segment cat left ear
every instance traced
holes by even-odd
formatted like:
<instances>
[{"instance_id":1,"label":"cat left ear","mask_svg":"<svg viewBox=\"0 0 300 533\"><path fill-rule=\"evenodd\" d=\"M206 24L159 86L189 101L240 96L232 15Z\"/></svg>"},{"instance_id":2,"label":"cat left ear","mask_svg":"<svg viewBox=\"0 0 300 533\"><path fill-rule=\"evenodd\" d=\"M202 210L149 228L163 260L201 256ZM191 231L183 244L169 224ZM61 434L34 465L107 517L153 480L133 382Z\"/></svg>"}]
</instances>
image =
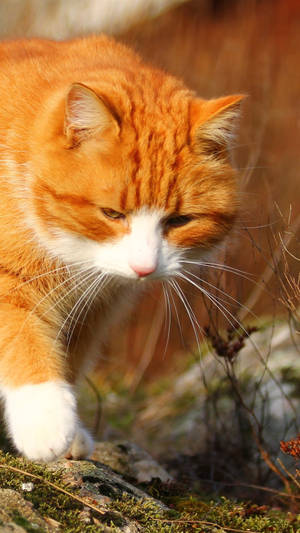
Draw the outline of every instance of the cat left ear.
<instances>
[{"instance_id":1,"label":"cat left ear","mask_svg":"<svg viewBox=\"0 0 300 533\"><path fill-rule=\"evenodd\" d=\"M74 83L71 87L66 98L65 111L64 131L68 142L68 147L74 147L80 144L84 141L92 136L109 132L109 131L117 135L119 131L119 127L118 122L112 111L102 98L96 94L93 90L80 83Z\"/></svg>"},{"instance_id":2,"label":"cat left ear","mask_svg":"<svg viewBox=\"0 0 300 533\"><path fill-rule=\"evenodd\" d=\"M240 113L241 102L247 96L240 94L227 96L212 100L208 100L194 99L191 104L190 114L191 128L191 141L195 144L195 148L203 154L219 158L227 156L233 142Z\"/></svg>"}]
</instances>

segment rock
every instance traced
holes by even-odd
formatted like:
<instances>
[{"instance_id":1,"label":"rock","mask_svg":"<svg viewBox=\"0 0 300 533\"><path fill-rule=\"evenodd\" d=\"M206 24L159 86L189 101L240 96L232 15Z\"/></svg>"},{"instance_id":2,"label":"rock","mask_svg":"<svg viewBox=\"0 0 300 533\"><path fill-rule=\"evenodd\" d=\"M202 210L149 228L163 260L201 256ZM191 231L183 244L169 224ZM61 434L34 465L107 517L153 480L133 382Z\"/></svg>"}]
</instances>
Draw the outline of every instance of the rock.
<instances>
[{"instance_id":1,"label":"rock","mask_svg":"<svg viewBox=\"0 0 300 533\"><path fill-rule=\"evenodd\" d=\"M152 458L150 454L136 445L126 441L121 441L119 442L99 442L96 444L92 459L99 461L110 467L115 471L132 479L133 479L139 483L150 482L154 479L157 478L164 482L172 481L172 476L156 461Z\"/></svg>"},{"instance_id":2,"label":"rock","mask_svg":"<svg viewBox=\"0 0 300 533\"><path fill-rule=\"evenodd\" d=\"M24 499L16 490L8 489L0 489L0 533L22 533L28 531L28 526L40 533L42 531L51 532L56 530L51 528L34 509L32 504Z\"/></svg>"},{"instance_id":3,"label":"rock","mask_svg":"<svg viewBox=\"0 0 300 533\"><path fill-rule=\"evenodd\" d=\"M99 504L101 509L105 511L109 511L109 504L114 500L118 499L126 494L130 497L148 499L156 503L158 507L165 508L160 502L151 498L143 491L137 488L133 485L124 480L122 476L117 474L109 467L97 461L88 460L82 461L61 460L57 462L50 464L48 468L54 472L58 471L62 473L62 480L70 486L79 488L80 495L86 499L91 499Z\"/></svg>"},{"instance_id":4,"label":"rock","mask_svg":"<svg viewBox=\"0 0 300 533\"><path fill-rule=\"evenodd\" d=\"M0 533L26 533L26 530L23 528L13 523L9 523L5 526L0 526Z\"/></svg>"},{"instance_id":5,"label":"rock","mask_svg":"<svg viewBox=\"0 0 300 533\"><path fill-rule=\"evenodd\" d=\"M131 512L136 507L138 516L147 509L159 516L167 510L166 506L133 484L135 479L140 480L151 479L155 477L169 479L168 474L148 453L127 442L113 444L114 443L97 443L94 458L99 460L76 461L64 459L45 465L32 463L0 453L0 464L5 466L0 471L0 533L22 533L29 531L38 533L68 531L81 533L85 531L136 533L143 532L143 527ZM132 484L124 479L124 475L133 480ZM114 469L103 462L110 463ZM26 478L26 473L32 474ZM69 520L74 520L71 526Z\"/></svg>"}]
</instances>

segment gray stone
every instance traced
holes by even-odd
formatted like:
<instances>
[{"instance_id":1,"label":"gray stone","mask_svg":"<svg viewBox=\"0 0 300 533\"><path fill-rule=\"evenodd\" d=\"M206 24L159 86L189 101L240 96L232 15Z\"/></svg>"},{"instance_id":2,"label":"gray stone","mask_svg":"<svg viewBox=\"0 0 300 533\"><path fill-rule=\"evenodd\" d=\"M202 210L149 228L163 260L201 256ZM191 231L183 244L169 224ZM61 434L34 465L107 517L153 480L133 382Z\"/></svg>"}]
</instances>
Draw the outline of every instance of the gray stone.
<instances>
[{"instance_id":1,"label":"gray stone","mask_svg":"<svg viewBox=\"0 0 300 533\"><path fill-rule=\"evenodd\" d=\"M156 473L163 475L164 470L147 453L131 444L126 442L121 444L103 443L96 444L95 458L101 458L102 462L95 460L76 461L64 459L48 464L45 468L54 473L60 473L62 481L69 487L77 489L76 496L83 500L82 507L78 519L78 528L82 523L82 530L89 526L99 526L99 532L109 533L118 531L125 533L138 533L143 530L140 524L116 511L113 506L114 500L123 500L124 496L145 502L151 502L159 512L166 509L165 505L149 496L103 462L110 462L114 469L133 478L139 479L138 467L144 462L146 466L142 466L142 471L151 472L154 477L160 477ZM27 482L22 482L19 490L5 489L0 489L0 533L22 533L28 530L32 531L36 529L38 533L47 532L52 533L62 531L62 524L47 516L40 516L31 503L25 499L25 495L29 496L30 492L39 490L39 483L31 483L30 487ZM118 527L111 528L100 517L107 514L111 522ZM89 505L97 509L99 514L92 511ZM110 456L112 461L107 461Z\"/></svg>"},{"instance_id":2,"label":"gray stone","mask_svg":"<svg viewBox=\"0 0 300 533\"><path fill-rule=\"evenodd\" d=\"M42 527L44 531L51 532L56 530L48 525L33 508L32 504L24 499L23 496L16 491L11 489L4 489L0 488L0 532L3 533L9 532L20 533L26 531L23 527L16 523L16 516L25 521L34 529L40 532Z\"/></svg>"},{"instance_id":3,"label":"gray stone","mask_svg":"<svg viewBox=\"0 0 300 533\"><path fill-rule=\"evenodd\" d=\"M111 467L114 471L131 478L135 480L139 483L148 482L156 478L160 479L163 483L172 480L172 476L156 461L152 458L150 454L136 445L127 441L119 441L117 442L97 442L92 458L93 459Z\"/></svg>"}]
</instances>

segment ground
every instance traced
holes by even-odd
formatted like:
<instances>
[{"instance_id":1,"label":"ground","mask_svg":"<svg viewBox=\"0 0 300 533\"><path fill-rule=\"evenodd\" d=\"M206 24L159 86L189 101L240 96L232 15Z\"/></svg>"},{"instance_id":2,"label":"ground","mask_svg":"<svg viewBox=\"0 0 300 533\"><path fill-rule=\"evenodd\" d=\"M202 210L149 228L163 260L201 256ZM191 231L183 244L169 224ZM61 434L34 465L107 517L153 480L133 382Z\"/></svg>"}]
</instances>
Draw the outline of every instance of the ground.
<instances>
[{"instance_id":1,"label":"ground","mask_svg":"<svg viewBox=\"0 0 300 533\"><path fill-rule=\"evenodd\" d=\"M144 532L148 533L171 532L182 533L192 531L207 533L237 532L244 531L252 532L295 533L300 530L300 521L295 514L276 509L269 506L231 500L212 494L204 494L197 491L191 491L187 485L171 479L163 468L159 465L145 452L132 444L124 442L114 443L109 442L97 444L95 456L99 460L77 461L62 460L48 465L34 464L9 454L0 454L0 533L17 532L56 532L63 531L68 533L101 532ZM148 480L142 483L137 481L138 477ZM104 462L111 464L106 466Z\"/></svg>"}]
</instances>

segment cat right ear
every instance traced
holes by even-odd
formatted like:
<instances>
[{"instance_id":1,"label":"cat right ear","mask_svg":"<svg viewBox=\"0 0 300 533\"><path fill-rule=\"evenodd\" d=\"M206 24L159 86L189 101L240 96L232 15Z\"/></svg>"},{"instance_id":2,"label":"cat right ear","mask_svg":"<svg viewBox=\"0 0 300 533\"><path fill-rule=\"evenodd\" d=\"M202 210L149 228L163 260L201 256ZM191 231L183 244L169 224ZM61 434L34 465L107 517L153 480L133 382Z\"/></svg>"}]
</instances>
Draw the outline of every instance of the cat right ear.
<instances>
[{"instance_id":1,"label":"cat right ear","mask_svg":"<svg viewBox=\"0 0 300 533\"><path fill-rule=\"evenodd\" d=\"M100 96L98 96L91 88L79 83L73 83L66 98L65 111L64 132L66 136L68 147L71 148L76 147L86 140L92 137L99 137L102 135L113 134L117 136L119 132L119 126L117 118L109 107Z\"/></svg>"},{"instance_id":2,"label":"cat right ear","mask_svg":"<svg viewBox=\"0 0 300 533\"><path fill-rule=\"evenodd\" d=\"M194 99L191 104L190 114L191 130L191 139L194 145L195 149L203 155L215 158L226 158L230 152L235 135L240 113L241 102L247 96L242 94L236 94L210 100Z\"/></svg>"}]
</instances>

